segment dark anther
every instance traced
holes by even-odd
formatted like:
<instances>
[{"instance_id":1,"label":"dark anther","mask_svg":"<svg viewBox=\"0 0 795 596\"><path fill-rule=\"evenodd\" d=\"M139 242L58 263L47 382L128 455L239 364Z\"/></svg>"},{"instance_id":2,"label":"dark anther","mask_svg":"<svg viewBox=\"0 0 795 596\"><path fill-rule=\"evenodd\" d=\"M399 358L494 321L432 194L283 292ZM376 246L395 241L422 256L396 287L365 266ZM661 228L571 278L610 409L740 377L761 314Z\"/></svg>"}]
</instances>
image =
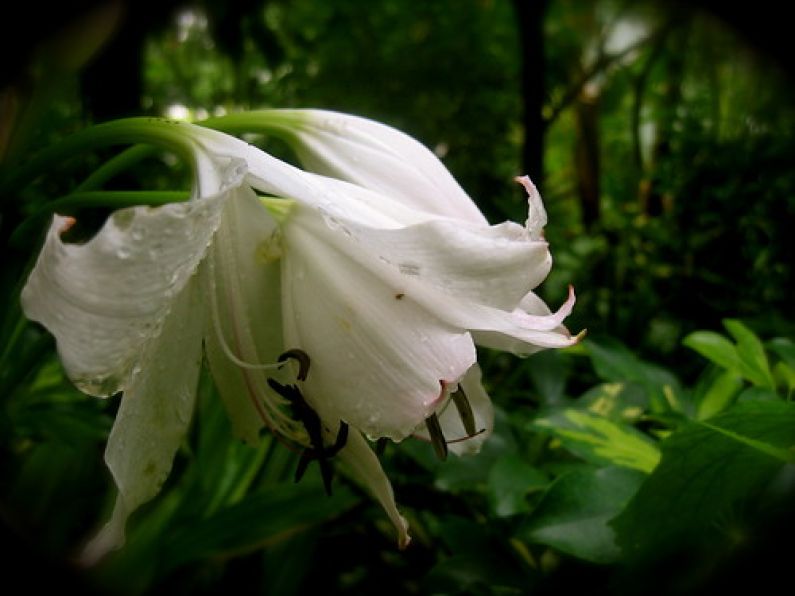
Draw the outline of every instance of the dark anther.
<instances>
[{"instance_id":1,"label":"dark anther","mask_svg":"<svg viewBox=\"0 0 795 596\"><path fill-rule=\"evenodd\" d=\"M462 421L465 430L468 436L472 436L476 434L476 421L468 399L461 385L452 395L452 399Z\"/></svg>"},{"instance_id":2,"label":"dark anther","mask_svg":"<svg viewBox=\"0 0 795 596\"><path fill-rule=\"evenodd\" d=\"M281 354L278 358L278 362L284 362L289 359L295 359L299 364L299 372L297 378L300 382L306 380L309 371L310 359L307 353L300 349L294 348L296 349L291 349Z\"/></svg>"},{"instance_id":3,"label":"dark anther","mask_svg":"<svg viewBox=\"0 0 795 596\"><path fill-rule=\"evenodd\" d=\"M380 456L384 454L387 444L388 440L386 437L382 437L377 440L375 450L376 454Z\"/></svg>"},{"instance_id":4,"label":"dark anther","mask_svg":"<svg viewBox=\"0 0 795 596\"><path fill-rule=\"evenodd\" d=\"M323 444L321 419L306 401L296 385L284 385L268 377L267 382L271 388L289 401L293 419L303 424L309 437L311 447L304 449L301 455L293 481L298 482L303 476L309 463L313 460L317 460L319 465L326 493L331 496L331 484L333 474L329 459L337 455L347 442L349 428L346 422L340 421L340 426L334 444L328 448Z\"/></svg>"},{"instance_id":5,"label":"dark anther","mask_svg":"<svg viewBox=\"0 0 795 596\"><path fill-rule=\"evenodd\" d=\"M447 443L443 434L437 415L433 412L425 421L432 445L437 456L442 461L446 460L448 452Z\"/></svg>"}]
</instances>

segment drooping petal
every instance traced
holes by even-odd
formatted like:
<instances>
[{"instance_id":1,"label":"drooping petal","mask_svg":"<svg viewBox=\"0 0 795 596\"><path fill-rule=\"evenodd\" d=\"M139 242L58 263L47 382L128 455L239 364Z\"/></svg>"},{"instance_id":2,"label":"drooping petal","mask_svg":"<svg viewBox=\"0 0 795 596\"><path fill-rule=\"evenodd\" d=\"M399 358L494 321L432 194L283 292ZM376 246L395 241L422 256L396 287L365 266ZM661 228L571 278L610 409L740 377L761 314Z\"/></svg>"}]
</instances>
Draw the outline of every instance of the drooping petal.
<instances>
[{"instance_id":1,"label":"drooping petal","mask_svg":"<svg viewBox=\"0 0 795 596\"><path fill-rule=\"evenodd\" d=\"M575 301L574 289L570 285L568 299L553 314L540 298L531 292L524 297L519 307L509 314L493 311L467 314L463 312L457 313L462 319L480 314L484 319L484 323L471 330L478 345L509 352L519 355L529 355L543 348L563 348L576 344L582 335L572 336L562 322L572 311Z\"/></svg>"},{"instance_id":2,"label":"drooping petal","mask_svg":"<svg viewBox=\"0 0 795 596\"><path fill-rule=\"evenodd\" d=\"M528 215L525 226L533 240L542 237L542 232L547 223L547 216L540 194L535 186L528 176L519 176L514 179L525 188L528 195Z\"/></svg>"},{"instance_id":3,"label":"drooping petal","mask_svg":"<svg viewBox=\"0 0 795 596\"><path fill-rule=\"evenodd\" d=\"M492 433L494 422L494 412L492 403L481 382L482 374L479 365L474 364L459 383L474 415L476 436L468 437L460 415L452 400L447 405L443 412L439 416L439 420L443 434L448 442L448 450L458 455L478 454L482 445Z\"/></svg>"},{"instance_id":4,"label":"drooping petal","mask_svg":"<svg viewBox=\"0 0 795 596\"><path fill-rule=\"evenodd\" d=\"M350 432L346 446L338 455L355 481L364 486L382 506L398 532L398 544L400 548L405 548L410 542L410 537L408 533L408 523L399 512L396 505L392 487L375 454L360 433L354 430Z\"/></svg>"},{"instance_id":5,"label":"drooping petal","mask_svg":"<svg viewBox=\"0 0 795 596\"><path fill-rule=\"evenodd\" d=\"M118 488L118 496L110 521L85 549L83 556L84 562L92 563L109 551L123 545L126 520L132 512L157 494L170 471L175 454L185 436L194 408L196 390L201 362L201 340L203 329L201 313L202 305L197 286L197 280L193 279L180 292L163 324L162 333L150 339L139 372L133 376L123 396L106 448L105 459Z\"/></svg>"},{"instance_id":6,"label":"drooping petal","mask_svg":"<svg viewBox=\"0 0 795 596\"><path fill-rule=\"evenodd\" d=\"M267 376L272 376L264 365L275 363L279 355L285 351L282 338L281 317L280 261L282 248L279 228L249 187L235 189L224 210L223 221L217 232L202 272L208 301L205 344L212 374L238 437L251 444L258 442L260 428L265 424L276 426L278 413L268 406Z\"/></svg>"},{"instance_id":7,"label":"drooping petal","mask_svg":"<svg viewBox=\"0 0 795 596\"><path fill-rule=\"evenodd\" d=\"M60 235L69 224L69 219L55 216L36 264L22 293L22 306L27 317L43 324L55 336L60 357L69 376L82 391L97 396L106 396L127 388L131 372L141 366L142 347L152 338L157 336L174 300L194 273L220 223L226 192L224 188L218 194L200 199L157 207L135 207L116 211L96 235L85 244L66 244Z\"/></svg>"},{"instance_id":8,"label":"drooping petal","mask_svg":"<svg viewBox=\"0 0 795 596\"><path fill-rule=\"evenodd\" d=\"M547 277L552 261L546 242L530 240L524 227L508 222L495 226L478 226L442 219L438 219L391 230L381 230L359 225L346 228L363 249L396 266L401 273L415 277L416 281L438 289L457 298L497 308L510 310L516 307L524 296Z\"/></svg>"},{"instance_id":9,"label":"drooping petal","mask_svg":"<svg viewBox=\"0 0 795 596\"><path fill-rule=\"evenodd\" d=\"M444 396L443 383L456 383L476 360L472 338L465 330L452 328L403 295L401 287L387 283L339 250L339 244L347 241L344 232L311 220L321 217L311 210L297 205L285 232L286 250L282 276L285 338L287 345L305 350L313 361L305 386L307 399L313 406L320 401L331 404L339 417L372 437L386 436L398 441L408 435L436 409Z\"/></svg>"},{"instance_id":10,"label":"drooping petal","mask_svg":"<svg viewBox=\"0 0 795 596\"><path fill-rule=\"evenodd\" d=\"M532 316L520 308L499 308L498 296L489 298L488 293L469 283L466 261L460 262L459 276L425 275L423 269L427 262L430 271L442 271L442 255L447 254L443 246L446 236L432 240L424 238L411 227L394 230L375 230L337 217L330 228L329 222L317 217L308 217L309 210L303 209L288 225L287 237L296 235L289 230L304 228L315 238L323 238L324 244L314 247L315 252L326 252L331 245L343 256L334 258L337 264L347 260L350 268L368 272L372 279L379 280L382 287L391 288L404 302L413 304L425 311L425 317L438 325L446 323L453 329L472 331L476 343L505 350L508 346L517 354L530 354L542 348L567 347L577 342L560 323L569 313L574 303L574 292L557 313L546 316ZM423 250L399 239L405 233L415 245L435 242L438 249L436 256L431 256L432 250L427 250L425 261L414 263L396 259L395 246L407 246L406 250ZM526 291L529 284L513 288L513 293L502 296L521 303L530 299L520 293ZM544 272L547 264L543 258L536 267ZM495 249L494 257L498 264L502 260ZM327 266L332 270L336 265L330 261ZM483 259L484 266L488 266L488 259ZM520 269L520 258L515 265ZM505 263L511 263L510 254ZM495 279L502 279L495 272Z\"/></svg>"},{"instance_id":11,"label":"drooping petal","mask_svg":"<svg viewBox=\"0 0 795 596\"><path fill-rule=\"evenodd\" d=\"M311 110L277 110L263 113L264 119L270 121L286 120L284 139L292 145L303 165L311 171L348 181L400 200L415 209L473 223L486 224L485 219L473 202L437 157L417 140L394 128L369 119L338 112ZM278 125L274 133L279 133Z\"/></svg>"}]
</instances>

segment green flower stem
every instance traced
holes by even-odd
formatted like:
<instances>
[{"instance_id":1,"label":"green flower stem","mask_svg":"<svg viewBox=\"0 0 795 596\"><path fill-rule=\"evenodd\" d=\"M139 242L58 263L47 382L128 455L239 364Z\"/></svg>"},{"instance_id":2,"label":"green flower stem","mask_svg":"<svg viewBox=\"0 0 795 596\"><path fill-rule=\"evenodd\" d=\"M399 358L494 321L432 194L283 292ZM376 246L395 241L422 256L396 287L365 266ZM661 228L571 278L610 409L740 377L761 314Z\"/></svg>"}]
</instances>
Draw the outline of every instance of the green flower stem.
<instances>
[{"instance_id":1,"label":"green flower stem","mask_svg":"<svg viewBox=\"0 0 795 596\"><path fill-rule=\"evenodd\" d=\"M300 128L305 119L300 114L293 110L257 110L235 113L198 122L197 125L232 134L239 134L249 132L257 132L266 133L287 140L294 138L296 129Z\"/></svg>"},{"instance_id":2,"label":"green flower stem","mask_svg":"<svg viewBox=\"0 0 795 596\"><path fill-rule=\"evenodd\" d=\"M22 246L26 240L34 236L37 228L41 225L42 218L50 215L55 212L68 213L76 209L90 207L105 207L116 209L133 206L144 205L157 206L187 200L190 196L189 191L84 191L73 193L48 202L37 211L28 217L15 229L10 238L11 246Z\"/></svg>"},{"instance_id":3,"label":"green flower stem","mask_svg":"<svg viewBox=\"0 0 795 596\"><path fill-rule=\"evenodd\" d=\"M64 161L99 147L124 144L150 144L175 152L188 163L192 163L192 146L191 135L182 129L188 125L180 122L157 118L127 118L96 125L76 133L45 149L28 161L12 169L0 183L0 193L6 198L13 195L13 193Z\"/></svg>"},{"instance_id":4,"label":"green flower stem","mask_svg":"<svg viewBox=\"0 0 795 596\"><path fill-rule=\"evenodd\" d=\"M107 161L93 172L81 183L74 190L75 192L96 190L100 188L109 180L119 173L153 154L156 148L151 145L140 144L129 148Z\"/></svg>"}]
</instances>

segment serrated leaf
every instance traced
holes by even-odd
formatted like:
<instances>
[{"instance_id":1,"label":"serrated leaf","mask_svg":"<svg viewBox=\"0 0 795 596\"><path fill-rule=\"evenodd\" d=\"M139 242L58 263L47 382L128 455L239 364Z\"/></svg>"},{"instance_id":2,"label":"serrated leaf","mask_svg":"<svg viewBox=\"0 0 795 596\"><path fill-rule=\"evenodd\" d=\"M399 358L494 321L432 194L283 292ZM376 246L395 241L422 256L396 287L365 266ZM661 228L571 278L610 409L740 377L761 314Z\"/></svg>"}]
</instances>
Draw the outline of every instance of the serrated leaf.
<instances>
[{"instance_id":1,"label":"serrated leaf","mask_svg":"<svg viewBox=\"0 0 795 596\"><path fill-rule=\"evenodd\" d=\"M549 545L561 551L595 563L612 563L620 558L620 550L615 540L615 533L607 523L626 505L643 481L644 475L635 471L616 467L580 470L559 477L549 488L531 516L519 531L519 536L531 542Z\"/></svg>"},{"instance_id":2,"label":"serrated leaf","mask_svg":"<svg viewBox=\"0 0 795 596\"><path fill-rule=\"evenodd\" d=\"M531 511L526 498L531 491L541 490L549 484L549 478L540 470L530 465L519 456L514 454L509 454L498 459L490 469L488 483L488 496L492 511L498 518Z\"/></svg>"},{"instance_id":3,"label":"serrated leaf","mask_svg":"<svg viewBox=\"0 0 795 596\"><path fill-rule=\"evenodd\" d=\"M645 554L669 547L683 540L694 538L705 539L734 504L762 489L795 454L795 404L777 401L740 403L705 422L693 422L674 433L661 444L662 460L623 512L611 522L617 532L619 543L627 554Z\"/></svg>"},{"instance_id":4,"label":"serrated leaf","mask_svg":"<svg viewBox=\"0 0 795 596\"><path fill-rule=\"evenodd\" d=\"M611 382L634 382L641 386L647 393L651 401L653 409L657 411L681 410L679 397L682 393L679 381L672 373L659 366L642 361L624 345L612 338L601 338L597 341L593 339L588 340L584 343L591 359L595 370L601 379Z\"/></svg>"},{"instance_id":5,"label":"serrated leaf","mask_svg":"<svg viewBox=\"0 0 795 596\"><path fill-rule=\"evenodd\" d=\"M532 428L545 431L558 438L566 449L587 461L600 465L614 465L634 469L648 474L654 469L660 458L659 450L652 440L630 426L612 421L603 417L590 414L573 409L567 409L536 420L530 424Z\"/></svg>"}]
</instances>

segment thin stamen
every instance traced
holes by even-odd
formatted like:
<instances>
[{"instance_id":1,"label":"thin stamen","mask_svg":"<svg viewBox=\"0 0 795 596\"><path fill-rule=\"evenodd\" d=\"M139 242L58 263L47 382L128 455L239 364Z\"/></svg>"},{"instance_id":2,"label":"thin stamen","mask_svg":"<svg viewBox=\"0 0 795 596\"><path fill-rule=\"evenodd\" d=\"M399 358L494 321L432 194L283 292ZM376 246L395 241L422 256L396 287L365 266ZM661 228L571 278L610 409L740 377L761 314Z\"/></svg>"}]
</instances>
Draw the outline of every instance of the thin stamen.
<instances>
[{"instance_id":1,"label":"thin stamen","mask_svg":"<svg viewBox=\"0 0 795 596\"><path fill-rule=\"evenodd\" d=\"M222 350L229 360L239 367L254 370L272 370L281 368L283 364L282 360L276 363L252 363L244 361L234 354L225 339L221 323L218 302L216 292L214 259L210 257L207 260L210 271L209 274L211 289L210 293L211 303L211 311L214 330Z\"/></svg>"},{"instance_id":2,"label":"thin stamen","mask_svg":"<svg viewBox=\"0 0 795 596\"><path fill-rule=\"evenodd\" d=\"M446 460L448 452L447 444L436 413L432 413L425 421L432 445L437 456L442 461Z\"/></svg>"},{"instance_id":3,"label":"thin stamen","mask_svg":"<svg viewBox=\"0 0 795 596\"><path fill-rule=\"evenodd\" d=\"M454 392L451 396L462 422L467 435L471 436L476 434L476 424L475 417L468 399L462 387L459 385L458 390Z\"/></svg>"},{"instance_id":4,"label":"thin stamen","mask_svg":"<svg viewBox=\"0 0 795 596\"><path fill-rule=\"evenodd\" d=\"M483 428L469 435L446 441L448 445L451 444L463 442L472 439L487 431Z\"/></svg>"},{"instance_id":5,"label":"thin stamen","mask_svg":"<svg viewBox=\"0 0 795 596\"><path fill-rule=\"evenodd\" d=\"M298 361L299 365L299 371L297 376L297 380L302 381L306 380L309 371L310 361L308 354L304 351L295 347L283 353L278 358L278 362L282 363L291 358Z\"/></svg>"}]
</instances>

